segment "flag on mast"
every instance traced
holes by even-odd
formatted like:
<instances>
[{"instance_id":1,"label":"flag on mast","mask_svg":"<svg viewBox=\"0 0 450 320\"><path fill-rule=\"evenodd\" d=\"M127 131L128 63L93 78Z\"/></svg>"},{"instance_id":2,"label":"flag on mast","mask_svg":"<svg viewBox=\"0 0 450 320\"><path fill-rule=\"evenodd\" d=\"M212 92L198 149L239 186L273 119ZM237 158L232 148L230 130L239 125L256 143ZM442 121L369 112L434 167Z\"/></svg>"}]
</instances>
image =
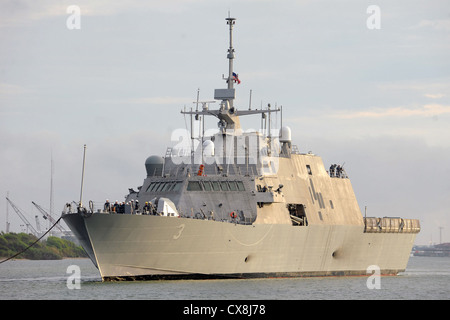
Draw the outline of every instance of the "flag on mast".
<instances>
[{"instance_id":1,"label":"flag on mast","mask_svg":"<svg viewBox=\"0 0 450 320\"><path fill-rule=\"evenodd\" d=\"M238 77L238 74L237 74L233 72L233 80L239 84L241 83L241 82Z\"/></svg>"}]
</instances>

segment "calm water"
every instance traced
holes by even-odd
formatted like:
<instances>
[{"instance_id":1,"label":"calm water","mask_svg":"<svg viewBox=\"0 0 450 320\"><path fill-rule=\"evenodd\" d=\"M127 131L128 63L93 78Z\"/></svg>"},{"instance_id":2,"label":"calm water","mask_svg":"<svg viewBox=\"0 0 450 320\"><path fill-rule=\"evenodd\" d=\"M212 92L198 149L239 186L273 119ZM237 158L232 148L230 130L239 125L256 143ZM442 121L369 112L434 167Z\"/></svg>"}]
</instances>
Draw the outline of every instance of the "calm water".
<instances>
[{"instance_id":1,"label":"calm water","mask_svg":"<svg viewBox=\"0 0 450 320\"><path fill-rule=\"evenodd\" d=\"M55 261L10 261L0 264L0 299L31 299L35 300L52 299L99 299L117 300L140 299L165 300L232 300L263 300L346 299L450 299L450 258L424 257L411 257L406 271L398 276L381 277L380 289L368 289L366 284L368 277L342 277L248 280L219 280L128 282L101 282L98 272L89 259L70 259ZM68 289L67 279L74 274L66 269L72 265L79 266L81 274L80 289Z\"/></svg>"}]
</instances>

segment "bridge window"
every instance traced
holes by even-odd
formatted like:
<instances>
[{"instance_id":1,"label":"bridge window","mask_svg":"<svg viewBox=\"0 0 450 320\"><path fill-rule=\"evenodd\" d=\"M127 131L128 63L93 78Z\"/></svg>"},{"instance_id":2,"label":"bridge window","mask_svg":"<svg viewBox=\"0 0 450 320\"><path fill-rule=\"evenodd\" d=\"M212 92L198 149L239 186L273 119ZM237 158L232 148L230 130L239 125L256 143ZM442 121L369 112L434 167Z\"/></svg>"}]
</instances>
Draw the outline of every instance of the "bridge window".
<instances>
[{"instance_id":1,"label":"bridge window","mask_svg":"<svg viewBox=\"0 0 450 320\"><path fill-rule=\"evenodd\" d=\"M182 183L181 181L177 181L175 185L173 187L171 191L179 191L181 189Z\"/></svg>"},{"instance_id":2,"label":"bridge window","mask_svg":"<svg viewBox=\"0 0 450 320\"><path fill-rule=\"evenodd\" d=\"M223 191L229 191L229 189L228 185L226 181L221 181L221 187Z\"/></svg>"},{"instance_id":3,"label":"bridge window","mask_svg":"<svg viewBox=\"0 0 450 320\"><path fill-rule=\"evenodd\" d=\"M166 184L167 183L162 182L152 191L156 192L160 192Z\"/></svg>"},{"instance_id":4,"label":"bridge window","mask_svg":"<svg viewBox=\"0 0 450 320\"><path fill-rule=\"evenodd\" d=\"M220 191L220 186L218 181L213 181L211 182L212 184L213 191Z\"/></svg>"},{"instance_id":5,"label":"bridge window","mask_svg":"<svg viewBox=\"0 0 450 320\"><path fill-rule=\"evenodd\" d=\"M243 181L189 181L187 185L187 191L241 191L245 191L245 187ZM158 187L162 190L173 191L179 190L180 186L177 185L182 183L177 181L176 184L172 185L174 182L170 182L170 187Z\"/></svg>"},{"instance_id":6,"label":"bridge window","mask_svg":"<svg viewBox=\"0 0 450 320\"><path fill-rule=\"evenodd\" d=\"M171 189L174 183L173 182L169 182L165 184L163 188L161 188L161 190L162 192L167 191Z\"/></svg>"},{"instance_id":7,"label":"bridge window","mask_svg":"<svg viewBox=\"0 0 450 320\"><path fill-rule=\"evenodd\" d=\"M158 182L157 180L157 182L153 182L147 187L146 192L171 192L178 191L180 190L183 183L180 181L159 182Z\"/></svg>"},{"instance_id":8,"label":"bridge window","mask_svg":"<svg viewBox=\"0 0 450 320\"><path fill-rule=\"evenodd\" d=\"M202 191L202 189L201 185L199 181L190 181L188 182L187 191Z\"/></svg>"},{"instance_id":9,"label":"bridge window","mask_svg":"<svg viewBox=\"0 0 450 320\"><path fill-rule=\"evenodd\" d=\"M148 191L152 192L155 191L156 191L157 187L158 189L161 184L161 182L154 182L152 183L151 184L147 190Z\"/></svg>"},{"instance_id":10,"label":"bridge window","mask_svg":"<svg viewBox=\"0 0 450 320\"><path fill-rule=\"evenodd\" d=\"M209 181L204 181L203 184L204 190L207 191L211 191L212 189L211 182Z\"/></svg>"},{"instance_id":11,"label":"bridge window","mask_svg":"<svg viewBox=\"0 0 450 320\"><path fill-rule=\"evenodd\" d=\"M149 192L151 192L153 188L154 188L156 183L154 182L152 182L148 187L146 191Z\"/></svg>"}]
</instances>

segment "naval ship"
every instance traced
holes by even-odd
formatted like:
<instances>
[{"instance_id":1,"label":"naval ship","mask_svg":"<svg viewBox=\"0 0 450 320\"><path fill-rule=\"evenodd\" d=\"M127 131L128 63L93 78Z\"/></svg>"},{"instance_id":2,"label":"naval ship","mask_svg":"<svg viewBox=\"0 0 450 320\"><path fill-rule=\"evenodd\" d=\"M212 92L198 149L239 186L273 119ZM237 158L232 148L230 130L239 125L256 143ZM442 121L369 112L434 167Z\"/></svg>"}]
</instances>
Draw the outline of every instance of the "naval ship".
<instances>
[{"instance_id":1,"label":"naval ship","mask_svg":"<svg viewBox=\"0 0 450 320\"><path fill-rule=\"evenodd\" d=\"M74 233L105 281L118 280L245 278L366 275L369 266L378 266L382 275L395 275L405 270L416 235L420 230L419 220L396 217L365 217L361 212L349 178L342 166L331 165L327 171L321 158L311 152L303 153L292 143L290 127L280 125L278 129L271 128L271 118L283 108L269 106L259 109L235 107L236 86L240 81L233 69L235 54L233 46L233 28L237 19L228 17L226 21L229 28L228 76L221 75L228 86L214 91L214 101L198 102L196 109L181 110L182 115L191 117L191 134L180 133L177 146L168 147L164 156L152 155L145 160L146 177L138 190L130 189L122 204L102 202L99 209L92 200L86 208L80 199L73 211L70 204L66 205L61 217ZM245 130L240 127L240 116L256 115L261 118L262 130ZM205 116L218 118L218 128L205 131L193 123L204 123ZM210 107L216 102L217 108Z\"/></svg>"}]
</instances>

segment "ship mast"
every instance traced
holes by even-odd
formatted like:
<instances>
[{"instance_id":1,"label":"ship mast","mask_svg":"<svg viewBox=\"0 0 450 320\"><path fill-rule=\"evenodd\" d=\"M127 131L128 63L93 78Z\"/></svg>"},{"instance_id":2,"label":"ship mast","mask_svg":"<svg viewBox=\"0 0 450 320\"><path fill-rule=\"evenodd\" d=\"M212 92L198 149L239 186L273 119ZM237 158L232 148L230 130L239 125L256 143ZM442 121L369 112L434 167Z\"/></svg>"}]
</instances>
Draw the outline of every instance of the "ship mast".
<instances>
[{"instance_id":1,"label":"ship mast","mask_svg":"<svg viewBox=\"0 0 450 320\"><path fill-rule=\"evenodd\" d=\"M228 17L226 19L229 26L229 47L227 57L229 60L229 72L227 81L228 85L228 89L233 89L234 85L233 68L233 61L235 56L234 54L234 50L232 42L233 41L233 37L232 33L233 31L233 27L235 23L235 18ZM233 101L231 98L230 103L230 107L232 107L232 103Z\"/></svg>"},{"instance_id":2,"label":"ship mast","mask_svg":"<svg viewBox=\"0 0 450 320\"><path fill-rule=\"evenodd\" d=\"M262 110L248 110L238 111L234 106L234 100L236 96L236 90L234 86L235 81L239 81L233 70L234 65L233 65L235 57L235 51L233 47L233 28L235 24L236 18L227 17L229 18L225 18L229 27L229 47L227 51L227 56L229 68L227 77L222 75L223 80L227 82L227 89L215 89L214 94L214 100L221 100L220 107L218 110L211 110L208 105L210 101L206 102L202 110L181 111L182 114L187 114L199 116L200 115L205 115L217 117L219 120L218 126L224 135L228 130L234 134L238 134L242 132L239 119L239 116L259 114L263 114L280 111L279 108Z\"/></svg>"},{"instance_id":3,"label":"ship mast","mask_svg":"<svg viewBox=\"0 0 450 320\"><path fill-rule=\"evenodd\" d=\"M236 113L236 109L234 107L234 101L236 93L234 87L234 82L238 80L233 70L233 66L235 55L235 51L233 47L233 28L235 24L236 19L229 16L226 20L229 27L229 47L227 52L227 56L229 68L228 73L228 77L223 77L227 84L227 89L216 89L214 97L217 100L222 100L220 110L218 117L221 121L219 124L224 133L227 129L231 129L235 131L241 129L240 124L239 118Z\"/></svg>"}]
</instances>

